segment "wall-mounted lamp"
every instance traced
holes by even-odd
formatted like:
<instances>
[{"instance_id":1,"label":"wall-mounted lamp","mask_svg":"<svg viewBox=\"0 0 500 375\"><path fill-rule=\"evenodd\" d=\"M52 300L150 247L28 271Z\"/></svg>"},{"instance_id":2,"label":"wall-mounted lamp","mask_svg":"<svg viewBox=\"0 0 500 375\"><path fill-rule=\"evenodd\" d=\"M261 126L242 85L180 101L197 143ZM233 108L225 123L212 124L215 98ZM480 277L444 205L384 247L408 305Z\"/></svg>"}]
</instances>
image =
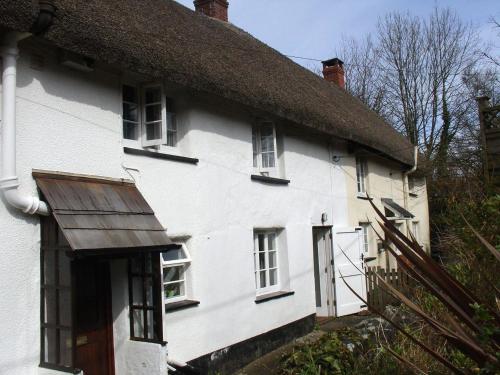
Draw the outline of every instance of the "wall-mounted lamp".
<instances>
[{"instance_id":1,"label":"wall-mounted lamp","mask_svg":"<svg viewBox=\"0 0 500 375\"><path fill-rule=\"evenodd\" d=\"M334 163L338 163L340 160L341 159L340 156L336 155L334 155L332 156L332 160Z\"/></svg>"},{"instance_id":2,"label":"wall-mounted lamp","mask_svg":"<svg viewBox=\"0 0 500 375\"><path fill-rule=\"evenodd\" d=\"M326 221L327 223L328 217L327 213L322 213L321 217L321 221L323 225Z\"/></svg>"}]
</instances>

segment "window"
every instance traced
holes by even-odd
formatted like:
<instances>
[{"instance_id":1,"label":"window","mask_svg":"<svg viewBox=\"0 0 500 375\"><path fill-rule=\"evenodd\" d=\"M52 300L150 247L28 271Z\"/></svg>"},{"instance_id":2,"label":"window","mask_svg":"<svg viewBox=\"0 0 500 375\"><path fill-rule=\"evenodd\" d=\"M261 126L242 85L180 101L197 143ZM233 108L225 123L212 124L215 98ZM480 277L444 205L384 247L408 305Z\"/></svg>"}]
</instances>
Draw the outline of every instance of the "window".
<instances>
[{"instance_id":1,"label":"window","mask_svg":"<svg viewBox=\"0 0 500 375\"><path fill-rule=\"evenodd\" d=\"M357 190L358 194L366 194L367 189L366 191L367 185L366 187L367 166L366 162L363 158L357 157L356 158L356 172L357 186Z\"/></svg>"},{"instance_id":2,"label":"window","mask_svg":"<svg viewBox=\"0 0 500 375\"><path fill-rule=\"evenodd\" d=\"M128 85L124 85L122 90L123 104L123 138L129 140L136 141L140 141L143 147L150 147L164 145L175 147L177 143L177 125L172 100L164 96L161 85L153 85L145 86L140 90L136 87Z\"/></svg>"},{"instance_id":3,"label":"window","mask_svg":"<svg viewBox=\"0 0 500 375\"><path fill-rule=\"evenodd\" d=\"M271 292L279 290L278 256L277 239L277 233L274 229L269 231L254 231L254 254L255 276L256 289L258 293L262 293Z\"/></svg>"},{"instance_id":4,"label":"window","mask_svg":"<svg viewBox=\"0 0 500 375\"><path fill-rule=\"evenodd\" d=\"M158 254L152 254L147 253L129 258L129 281L130 325L130 338L138 340L156 342L162 341L163 334L162 321L162 315L160 267L160 260Z\"/></svg>"},{"instance_id":5,"label":"window","mask_svg":"<svg viewBox=\"0 0 500 375\"><path fill-rule=\"evenodd\" d=\"M276 135L274 125L272 122L267 121L261 123L257 126L253 126L252 133L253 157L253 165L255 169L258 169L261 174L268 175L275 170L277 161L276 150Z\"/></svg>"},{"instance_id":6,"label":"window","mask_svg":"<svg viewBox=\"0 0 500 375\"><path fill-rule=\"evenodd\" d=\"M180 248L170 250L162 254L163 278L163 285L165 304L187 299L186 271L191 259L185 245Z\"/></svg>"},{"instance_id":7,"label":"window","mask_svg":"<svg viewBox=\"0 0 500 375\"><path fill-rule=\"evenodd\" d=\"M369 235L368 233L370 224L368 223L361 223L359 224L362 230L363 250L366 254L367 253L369 252Z\"/></svg>"},{"instance_id":8,"label":"window","mask_svg":"<svg viewBox=\"0 0 500 375\"><path fill-rule=\"evenodd\" d=\"M57 368L72 368L73 352L72 292L71 273L71 259L65 254L70 248L58 226L52 217L45 217L41 219L42 229L41 260L41 366L51 366Z\"/></svg>"}]
</instances>

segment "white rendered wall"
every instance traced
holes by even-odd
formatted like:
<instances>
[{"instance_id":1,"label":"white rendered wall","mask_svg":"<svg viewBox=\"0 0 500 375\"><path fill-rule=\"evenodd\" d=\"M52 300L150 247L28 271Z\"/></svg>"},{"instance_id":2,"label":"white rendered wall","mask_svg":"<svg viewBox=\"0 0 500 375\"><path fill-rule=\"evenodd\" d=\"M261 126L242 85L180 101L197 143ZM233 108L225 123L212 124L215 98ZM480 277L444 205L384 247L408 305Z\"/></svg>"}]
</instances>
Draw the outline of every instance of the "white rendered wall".
<instances>
[{"instance_id":1,"label":"white rendered wall","mask_svg":"<svg viewBox=\"0 0 500 375\"><path fill-rule=\"evenodd\" d=\"M123 154L121 114L121 77L116 73L82 73L59 66L51 55L22 47L19 61L18 106L18 171L22 190L35 194L36 188L31 173L32 168L115 177L133 178L169 234L190 234L189 249L193 260L189 270L189 297L200 301L200 306L166 314L164 318L164 330L170 356L177 360L186 361L257 335L315 313L314 279L312 249L312 225L321 225L321 213L328 213L328 225L339 226L356 225L363 209L353 207L351 180L346 170L355 176L350 162L330 163L331 155L346 153L342 145L332 150L325 144L287 135L284 139L285 177L291 180L288 186L267 185L249 180L252 169L251 125L253 114L236 107L192 95L177 98L179 122L184 128L177 153L201 159L197 165ZM2 202L0 206L0 331L3 337L0 346L0 374L37 374L40 349L39 323L40 293L39 225L37 217L29 217L9 208ZM280 227L286 245L288 269L285 289L294 291L295 295L255 305L253 250L253 229L257 228ZM115 356L117 374L151 374L164 369L154 367L155 358L165 357L165 347L129 341L126 289L115 290L124 284L123 265L116 261L112 267ZM34 52L44 56L43 64L32 65L31 56ZM126 172L122 165L139 170Z\"/></svg>"},{"instance_id":2,"label":"white rendered wall","mask_svg":"<svg viewBox=\"0 0 500 375\"><path fill-rule=\"evenodd\" d=\"M189 145L194 154L188 155L200 159L198 166L126 155L126 165L138 169L139 173L131 171L141 191L154 209L158 217L172 235L180 233L190 235L189 248L192 258L190 269L191 298L201 301L199 306L166 314L164 327L170 356L176 360L187 361L276 328L314 313L315 307L312 248L312 225L321 225L321 214L325 211L332 220L325 224L347 221L347 211L332 213L335 205L332 194L331 171L327 146L300 140L293 137L285 137L285 176L292 181L288 186L268 185L250 180L252 168L251 119L226 107L224 111L213 111L216 107L193 98L190 109L186 109L184 125L189 127ZM282 228L287 245L289 286L282 289L295 291L295 295L255 305L255 292L253 253L253 228ZM336 185L343 188L345 182L342 175L337 175ZM345 203L339 201L339 206L346 207ZM340 191L336 199L343 199Z\"/></svg>"},{"instance_id":3,"label":"white rendered wall","mask_svg":"<svg viewBox=\"0 0 500 375\"><path fill-rule=\"evenodd\" d=\"M50 59L46 59L43 70L30 69L30 53L23 49L19 60L17 100L17 169L22 192L36 194L36 187L31 175L32 168L79 172L119 177L123 175L120 167L121 149L117 109L120 105L119 85L114 79L92 75L87 75L64 69L54 70ZM40 354L40 231L38 218L23 214L9 206L3 199L0 203L0 310L0 330L2 337L0 344L0 375L22 375L58 373L39 368Z\"/></svg>"}]
</instances>

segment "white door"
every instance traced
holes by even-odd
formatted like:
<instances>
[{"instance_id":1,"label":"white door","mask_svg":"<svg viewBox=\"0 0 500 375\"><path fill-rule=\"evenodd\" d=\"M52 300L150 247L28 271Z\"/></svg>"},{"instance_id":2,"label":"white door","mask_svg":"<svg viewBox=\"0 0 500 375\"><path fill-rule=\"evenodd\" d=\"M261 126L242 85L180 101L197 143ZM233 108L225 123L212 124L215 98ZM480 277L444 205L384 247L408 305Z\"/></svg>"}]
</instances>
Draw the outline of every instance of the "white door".
<instances>
[{"instance_id":1,"label":"white door","mask_svg":"<svg viewBox=\"0 0 500 375\"><path fill-rule=\"evenodd\" d=\"M335 283L336 305L336 316L342 316L356 313L366 308L365 304L357 297L352 293L341 278L341 275L353 290L366 300L366 291L365 276L358 270L363 270L362 233L361 228L344 228L342 229L336 229L334 240L334 263ZM356 267L348 260L350 259L356 266Z\"/></svg>"},{"instance_id":2,"label":"white door","mask_svg":"<svg viewBox=\"0 0 500 375\"><path fill-rule=\"evenodd\" d=\"M325 317L330 316L334 316L335 312L333 277L333 266L332 239L331 228L313 228L313 248L314 270L315 284L316 306L317 316Z\"/></svg>"}]
</instances>

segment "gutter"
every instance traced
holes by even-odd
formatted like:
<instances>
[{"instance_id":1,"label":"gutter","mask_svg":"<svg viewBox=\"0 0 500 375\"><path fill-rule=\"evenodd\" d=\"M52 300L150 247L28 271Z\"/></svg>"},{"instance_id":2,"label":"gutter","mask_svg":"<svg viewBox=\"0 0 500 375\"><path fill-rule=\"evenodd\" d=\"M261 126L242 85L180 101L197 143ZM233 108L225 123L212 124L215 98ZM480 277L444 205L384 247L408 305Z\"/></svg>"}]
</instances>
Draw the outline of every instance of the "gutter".
<instances>
[{"instance_id":1,"label":"gutter","mask_svg":"<svg viewBox=\"0 0 500 375\"><path fill-rule=\"evenodd\" d=\"M2 170L0 174L0 188L6 200L9 204L25 213L48 216L50 212L48 205L36 196L24 194L19 191L20 184L16 171L16 98L17 76L17 59L19 55L18 42L34 34L38 34L44 31L52 23L55 7L48 1L39 1L39 13L37 18L32 27L31 33L7 32L1 40L0 53L2 60Z\"/></svg>"}]
</instances>

